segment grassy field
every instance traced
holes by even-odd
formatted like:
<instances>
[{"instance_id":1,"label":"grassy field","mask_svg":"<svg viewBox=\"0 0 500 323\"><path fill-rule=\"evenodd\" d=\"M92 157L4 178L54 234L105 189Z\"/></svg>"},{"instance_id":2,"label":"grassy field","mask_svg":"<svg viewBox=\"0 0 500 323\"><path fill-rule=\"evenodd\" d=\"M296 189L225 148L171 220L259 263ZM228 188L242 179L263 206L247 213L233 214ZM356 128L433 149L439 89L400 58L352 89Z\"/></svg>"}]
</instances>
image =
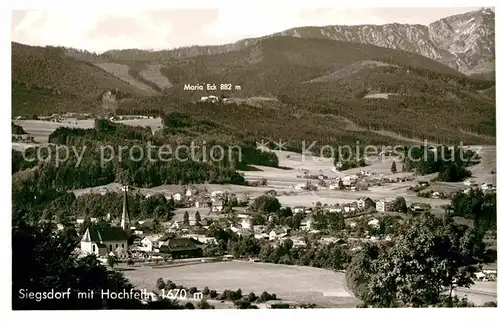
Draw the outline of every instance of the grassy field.
<instances>
[{"instance_id":1,"label":"grassy field","mask_svg":"<svg viewBox=\"0 0 500 323\"><path fill-rule=\"evenodd\" d=\"M161 276L165 282L168 278L176 283L188 287L196 286L199 290L207 286L220 292L225 289L236 289L241 288L243 293L253 292L258 295L264 291L276 294L280 299L311 303L326 307L353 307L359 302L348 290L345 284L345 274L311 267L292 266L258 263L234 262L218 262L167 268L139 267L123 272L138 288L154 289L156 281Z\"/></svg>"},{"instance_id":2,"label":"grassy field","mask_svg":"<svg viewBox=\"0 0 500 323\"><path fill-rule=\"evenodd\" d=\"M278 192L295 192L290 195L280 195L278 198L283 205L290 206L310 206L318 202L329 204L352 202L358 198L366 196L370 197L375 200L390 197L400 196L405 197L408 203L419 202L428 203L437 208L442 205L449 204L450 200L433 199L417 197L415 192L409 191L408 187L415 184L413 182L393 183L382 186L375 186L371 187L366 191L343 191L326 189L315 191L294 190L292 187L298 184L305 184L306 179L301 178L297 178L298 170L303 169L308 170L312 173L338 177L342 177L355 174L363 170L372 172L374 178L378 178L383 177L390 178L411 176L413 173L408 172L392 174L390 170L392 161L396 161L397 167L400 170L402 166L400 161L391 157L373 157L368 159L369 166L359 168L355 168L340 172L332 170L332 165L331 161L323 160L310 156L305 156L297 153L281 151L274 151L278 156L280 160L280 166L284 166L292 169L287 170L258 166L261 171L254 171L244 172L245 176L248 180L255 180L261 178L266 178L268 182L268 189L275 188ZM314 185L319 180L310 180Z\"/></svg>"},{"instance_id":3,"label":"grassy field","mask_svg":"<svg viewBox=\"0 0 500 323\"><path fill-rule=\"evenodd\" d=\"M458 288L456 295L459 297L467 297L468 301L472 302L476 305L481 305L485 303L490 301L497 302L497 282L475 282L470 289L464 288Z\"/></svg>"},{"instance_id":4,"label":"grassy field","mask_svg":"<svg viewBox=\"0 0 500 323\"><path fill-rule=\"evenodd\" d=\"M151 127L153 133L162 128L163 127L161 118L151 118L149 119L138 119L120 120L116 122L128 125L135 126L147 127L147 126Z\"/></svg>"},{"instance_id":5,"label":"grassy field","mask_svg":"<svg viewBox=\"0 0 500 323\"><path fill-rule=\"evenodd\" d=\"M35 141L43 144L48 142L48 138L51 133L60 127L80 128L89 129L94 128L94 119L79 120L75 118L65 118L60 122L56 122L41 120L13 120L14 124L21 126L30 135L34 137ZM153 118L149 119L133 119L116 121L119 123L135 126L141 126L143 127L150 126L154 132L162 127L161 118Z\"/></svg>"},{"instance_id":6,"label":"grassy field","mask_svg":"<svg viewBox=\"0 0 500 323\"><path fill-rule=\"evenodd\" d=\"M480 158L481 156L481 163L468 168L472 173L472 178L474 178L478 184L485 183L491 183L496 184L496 147L494 146L470 146L469 148L477 153ZM491 173L495 171L494 175Z\"/></svg>"},{"instance_id":7,"label":"grassy field","mask_svg":"<svg viewBox=\"0 0 500 323\"><path fill-rule=\"evenodd\" d=\"M23 128L28 134L33 136L35 141L41 143L47 143L49 135L59 127L64 127L81 128L88 129L94 127L94 119L82 120L78 120L75 118L69 118L62 122L55 122L40 120L12 120L15 124L23 127Z\"/></svg>"}]
</instances>

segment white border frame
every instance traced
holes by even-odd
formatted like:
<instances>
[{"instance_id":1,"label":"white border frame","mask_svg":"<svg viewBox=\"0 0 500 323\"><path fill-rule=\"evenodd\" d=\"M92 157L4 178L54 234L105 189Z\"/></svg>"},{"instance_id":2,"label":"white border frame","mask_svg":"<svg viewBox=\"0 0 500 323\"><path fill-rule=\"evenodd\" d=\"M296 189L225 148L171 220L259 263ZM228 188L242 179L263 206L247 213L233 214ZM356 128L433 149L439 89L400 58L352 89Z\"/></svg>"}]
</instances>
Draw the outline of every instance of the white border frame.
<instances>
[{"instance_id":1,"label":"white border frame","mask_svg":"<svg viewBox=\"0 0 500 323\"><path fill-rule=\"evenodd\" d=\"M3 212L0 238L4 256L9 264L2 266L1 294L2 319L9 317L8 321L33 322L58 321L65 322L114 321L165 320L180 322L194 322L228 321L259 322L276 321L287 322L334 321L384 323L388 321L452 321L475 322L485 320L493 321L495 317L500 317L498 308L433 309L341 309L240 311L236 310L172 311L81 311L77 313L73 311L49 311L45 312L25 311L12 312L11 307L11 192L10 159L4 157L1 161L1 181L2 185L1 194ZM138 3L125 5L125 1L88 1L71 6L67 1L45 0L42 7L48 10L67 6L88 8L94 6L95 10L113 9L125 6L131 10L161 8L204 8L246 6L270 6L270 1L263 0L241 1L235 0L231 1L225 0L214 2L199 0L185 0L181 3L172 1L167 4L160 0L143 0ZM5 127L0 127L2 151L10 154L11 144L9 140L11 116L10 103L11 94L10 69L10 27L12 9L27 9L40 8L41 2L34 0L17 0L14 7L7 6L2 2L1 23L5 25L2 29L2 39L9 51L2 51L2 98L4 102L0 111ZM271 2L278 11L280 6L308 8L345 7L473 7L481 6L488 7L496 6L494 1L484 1L479 5L471 1L433 1L429 0L400 2L392 0L387 0L382 3L359 0L351 0L347 5L341 2L337 5L327 0L308 0L307 3ZM498 23L495 32L498 34ZM497 99L499 93L497 86ZM497 158L497 170L499 164Z\"/></svg>"}]
</instances>

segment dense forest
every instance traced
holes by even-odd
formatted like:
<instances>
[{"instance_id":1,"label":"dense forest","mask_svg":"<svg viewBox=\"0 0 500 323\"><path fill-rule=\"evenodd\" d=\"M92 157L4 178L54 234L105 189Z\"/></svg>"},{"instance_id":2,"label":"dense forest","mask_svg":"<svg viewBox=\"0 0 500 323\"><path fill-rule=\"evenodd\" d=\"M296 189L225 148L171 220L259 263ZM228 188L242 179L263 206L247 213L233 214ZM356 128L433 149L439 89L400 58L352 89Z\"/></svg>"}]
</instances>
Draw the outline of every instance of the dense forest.
<instances>
[{"instance_id":1,"label":"dense forest","mask_svg":"<svg viewBox=\"0 0 500 323\"><path fill-rule=\"evenodd\" d=\"M474 227L481 232L485 232L489 230L496 231L496 222L497 218L496 209L496 193L486 193L479 189L471 190L467 193L457 193L453 198L451 204L453 212L453 215L473 220Z\"/></svg>"},{"instance_id":2,"label":"dense forest","mask_svg":"<svg viewBox=\"0 0 500 323\"><path fill-rule=\"evenodd\" d=\"M49 142L58 145L72 145L69 147L53 146L37 151L31 147L24 152L26 159L18 152L13 153L12 167L14 172L36 165L30 176L37 186L71 189L97 186L117 182L140 187L150 187L166 184L211 183L230 183L244 185L246 180L235 169L238 156L237 152L230 154L219 151L207 157L199 151L194 155L187 149L177 150L176 148L184 143L173 140L166 142L163 138L153 136L149 129L120 125L102 120L96 120L95 129L88 130L67 128L59 128L50 135ZM255 149L247 148L244 152L250 161L270 165L277 166L277 157L273 154L261 153ZM150 146L151 143L166 145L170 150L163 153L158 147ZM242 158L241 164L247 162Z\"/></svg>"},{"instance_id":3,"label":"dense forest","mask_svg":"<svg viewBox=\"0 0 500 323\"><path fill-rule=\"evenodd\" d=\"M472 174L466 167L478 164L480 160L476 153L458 146L454 147L441 146L433 148L422 146L405 147L403 169L407 171L411 170L415 170L417 174L424 175L438 172L437 180L447 182L458 182L468 177Z\"/></svg>"}]
</instances>

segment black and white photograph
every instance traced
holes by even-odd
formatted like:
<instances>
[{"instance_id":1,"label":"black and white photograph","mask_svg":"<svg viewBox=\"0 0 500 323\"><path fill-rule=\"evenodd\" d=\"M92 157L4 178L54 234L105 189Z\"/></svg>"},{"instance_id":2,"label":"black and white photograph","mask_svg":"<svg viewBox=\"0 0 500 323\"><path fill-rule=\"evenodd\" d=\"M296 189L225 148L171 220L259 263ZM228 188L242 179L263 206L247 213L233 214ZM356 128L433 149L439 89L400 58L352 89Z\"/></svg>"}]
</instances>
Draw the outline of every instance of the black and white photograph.
<instances>
[{"instance_id":1,"label":"black and white photograph","mask_svg":"<svg viewBox=\"0 0 500 323\"><path fill-rule=\"evenodd\" d=\"M335 310L377 308L474 308L497 307L497 275L495 7L470 2L470 6L413 7L337 7L333 4L299 9L282 3L215 6L207 2L204 8L87 9L11 9L10 70L10 114L4 109L12 131L10 144L11 172L5 179L5 218L9 218L11 278L5 292L11 291L11 311L110 310L217 310L264 309L304 309L306 314L329 308L328 321L334 320Z\"/></svg>"}]
</instances>

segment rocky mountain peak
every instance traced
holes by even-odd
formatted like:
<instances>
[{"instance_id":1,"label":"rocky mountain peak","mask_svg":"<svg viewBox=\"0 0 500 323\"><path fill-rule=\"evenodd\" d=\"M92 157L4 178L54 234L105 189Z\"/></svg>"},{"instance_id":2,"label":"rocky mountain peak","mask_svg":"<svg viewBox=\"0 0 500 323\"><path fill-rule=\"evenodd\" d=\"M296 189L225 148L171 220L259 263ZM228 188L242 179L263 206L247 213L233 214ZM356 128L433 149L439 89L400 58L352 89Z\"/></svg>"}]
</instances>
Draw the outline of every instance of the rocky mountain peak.
<instances>
[{"instance_id":1,"label":"rocky mountain peak","mask_svg":"<svg viewBox=\"0 0 500 323\"><path fill-rule=\"evenodd\" d=\"M483 9L446 17L432 23L428 26L395 23L380 25L335 26L313 27L300 27L287 30L276 34L288 36L322 38L371 44L379 46L414 52L441 62L466 74L481 73L487 73L494 70L494 47L495 41L494 20L495 14L490 8Z\"/></svg>"}]
</instances>

